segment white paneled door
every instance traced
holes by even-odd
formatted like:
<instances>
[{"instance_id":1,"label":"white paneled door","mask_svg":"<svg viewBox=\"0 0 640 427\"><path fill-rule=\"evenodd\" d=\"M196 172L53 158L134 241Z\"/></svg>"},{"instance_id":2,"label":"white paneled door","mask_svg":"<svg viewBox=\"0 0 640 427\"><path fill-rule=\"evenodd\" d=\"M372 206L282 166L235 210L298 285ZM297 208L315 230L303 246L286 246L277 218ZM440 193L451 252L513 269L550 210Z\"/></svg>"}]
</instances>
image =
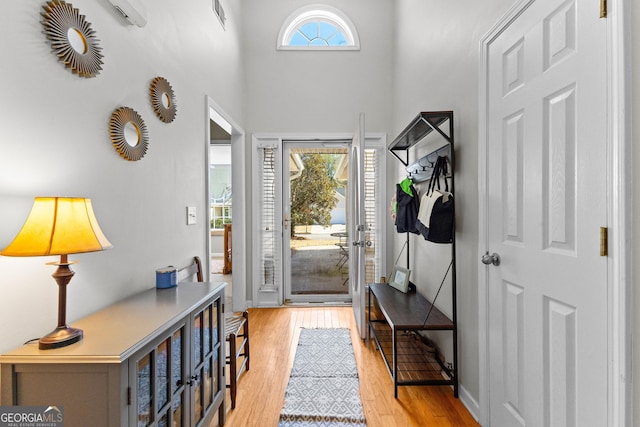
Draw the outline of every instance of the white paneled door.
<instances>
[{"instance_id":1,"label":"white paneled door","mask_svg":"<svg viewBox=\"0 0 640 427\"><path fill-rule=\"evenodd\" d=\"M486 256L487 281L489 417L491 427L532 426L571 427L607 425L607 256L600 256L600 227L607 226L607 173L606 22L598 18L598 2L577 0L532 0L522 3L522 9L487 43L485 84L487 88L486 136L487 246L493 257Z\"/></svg>"}]
</instances>

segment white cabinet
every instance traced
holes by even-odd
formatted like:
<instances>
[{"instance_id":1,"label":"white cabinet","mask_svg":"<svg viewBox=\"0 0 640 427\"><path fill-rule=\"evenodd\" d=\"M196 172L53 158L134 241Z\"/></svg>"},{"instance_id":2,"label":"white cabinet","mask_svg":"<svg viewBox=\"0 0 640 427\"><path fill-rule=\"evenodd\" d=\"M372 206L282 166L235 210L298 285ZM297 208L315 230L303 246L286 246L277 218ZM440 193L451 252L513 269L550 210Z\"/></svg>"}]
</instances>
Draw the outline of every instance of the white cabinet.
<instances>
[{"instance_id":1,"label":"white cabinet","mask_svg":"<svg viewBox=\"0 0 640 427\"><path fill-rule=\"evenodd\" d=\"M64 407L64 426L188 426L209 425L217 411L219 424L224 425L225 398L223 308L225 283L180 283L176 288L159 290L151 289L126 299L76 322L72 326L84 329L84 339L76 344L54 350L39 350L37 344L28 344L0 356L1 380L0 405L54 405Z\"/></svg>"}]
</instances>

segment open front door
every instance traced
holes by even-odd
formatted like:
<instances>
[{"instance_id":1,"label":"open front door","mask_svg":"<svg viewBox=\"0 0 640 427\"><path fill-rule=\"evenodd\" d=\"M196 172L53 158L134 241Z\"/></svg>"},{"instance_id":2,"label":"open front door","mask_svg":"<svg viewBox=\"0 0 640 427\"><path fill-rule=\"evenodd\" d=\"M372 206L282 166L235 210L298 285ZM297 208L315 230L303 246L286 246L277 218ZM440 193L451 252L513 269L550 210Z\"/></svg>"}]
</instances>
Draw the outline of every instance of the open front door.
<instances>
[{"instance_id":1,"label":"open front door","mask_svg":"<svg viewBox=\"0 0 640 427\"><path fill-rule=\"evenodd\" d=\"M365 279L365 268L366 224L364 200L364 148L365 136L364 113L360 113L353 137L350 155L350 177L352 193L350 199L350 209L349 236L351 241L349 261L350 265L350 283L353 309L360 337L364 339L366 337L365 302L366 294L364 289Z\"/></svg>"}]
</instances>

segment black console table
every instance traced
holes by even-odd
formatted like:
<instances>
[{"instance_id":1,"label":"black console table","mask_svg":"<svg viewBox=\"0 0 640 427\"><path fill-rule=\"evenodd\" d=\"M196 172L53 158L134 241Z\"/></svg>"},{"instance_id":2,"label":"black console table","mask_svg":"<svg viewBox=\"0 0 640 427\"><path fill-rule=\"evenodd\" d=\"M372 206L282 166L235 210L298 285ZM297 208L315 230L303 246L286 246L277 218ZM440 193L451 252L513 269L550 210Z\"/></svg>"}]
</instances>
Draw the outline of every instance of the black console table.
<instances>
[{"instance_id":1,"label":"black console table","mask_svg":"<svg viewBox=\"0 0 640 427\"><path fill-rule=\"evenodd\" d=\"M398 385L453 385L454 397L458 398L458 380L456 372L457 358L454 351L454 365L452 369L444 365L437 356L436 350L425 345L417 334L410 332L424 330L447 330L454 331L454 323L420 294L415 292L405 294L384 283L369 284L368 323L370 332L381 353L394 382L394 397L398 397Z\"/></svg>"}]
</instances>

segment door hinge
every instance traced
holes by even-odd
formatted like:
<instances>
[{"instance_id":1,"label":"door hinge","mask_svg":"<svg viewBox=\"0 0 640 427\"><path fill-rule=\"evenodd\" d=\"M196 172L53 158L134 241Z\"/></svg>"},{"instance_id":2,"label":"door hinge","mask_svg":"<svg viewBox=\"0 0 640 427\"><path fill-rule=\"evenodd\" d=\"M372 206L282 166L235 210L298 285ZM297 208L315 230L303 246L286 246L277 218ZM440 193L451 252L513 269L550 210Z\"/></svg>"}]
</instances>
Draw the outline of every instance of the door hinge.
<instances>
[{"instance_id":1,"label":"door hinge","mask_svg":"<svg viewBox=\"0 0 640 427\"><path fill-rule=\"evenodd\" d=\"M607 16L607 0L600 0L600 18L606 18Z\"/></svg>"},{"instance_id":2,"label":"door hinge","mask_svg":"<svg viewBox=\"0 0 640 427\"><path fill-rule=\"evenodd\" d=\"M600 227L600 256L608 256L608 228L606 227Z\"/></svg>"},{"instance_id":3,"label":"door hinge","mask_svg":"<svg viewBox=\"0 0 640 427\"><path fill-rule=\"evenodd\" d=\"M127 405L131 405L132 397L132 391L131 387L128 387L127 390Z\"/></svg>"}]
</instances>

